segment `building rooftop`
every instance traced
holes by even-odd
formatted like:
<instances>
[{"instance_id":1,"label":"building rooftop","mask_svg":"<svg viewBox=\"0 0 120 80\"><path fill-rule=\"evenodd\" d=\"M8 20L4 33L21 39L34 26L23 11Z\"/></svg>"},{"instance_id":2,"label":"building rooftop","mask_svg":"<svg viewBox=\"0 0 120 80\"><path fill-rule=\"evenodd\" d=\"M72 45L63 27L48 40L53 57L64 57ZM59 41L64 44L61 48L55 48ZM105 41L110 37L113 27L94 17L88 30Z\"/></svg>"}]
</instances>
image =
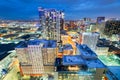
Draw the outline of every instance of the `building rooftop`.
<instances>
[{"instance_id":1,"label":"building rooftop","mask_svg":"<svg viewBox=\"0 0 120 80\"><path fill-rule=\"evenodd\" d=\"M56 48L57 44L57 41L55 40L48 40L44 41L43 49L44 48Z\"/></svg>"},{"instance_id":2,"label":"building rooftop","mask_svg":"<svg viewBox=\"0 0 120 80\"><path fill-rule=\"evenodd\" d=\"M42 40L35 39L34 40L30 40L26 43L29 45L40 45L40 43L43 43L47 40L41 39Z\"/></svg>"},{"instance_id":3,"label":"building rooftop","mask_svg":"<svg viewBox=\"0 0 120 80\"><path fill-rule=\"evenodd\" d=\"M107 73L107 76L110 80L113 80L114 79L114 80L119 80L120 79L120 66L109 66L108 69L111 72L110 74L109 73ZM115 79L116 77L117 79ZM111 74L111 73L113 73ZM114 77L115 76L115 78ZM113 74L113 75L112 75Z\"/></svg>"},{"instance_id":4,"label":"building rooftop","mask_svg":"<svg viewBox=\"0 0 120 80\"><path fill-rule=\"evenodd\" d=\"M98 59L92 59L94 60L88 59L84 59L79 55L67 55L63 56L63 65L86 65L88 69L89 68L106 68L106 66Z\"/></svg>"},{"instance_id":5,"label":"building rooftop","mask_svg":"<svg viewBox=\"0 0 120 80\"><path fill-rule=\"evenodd\" d=\"M82 59L80 55L64 55L63 58L63 65L80 65L84 64L84 60Z\"/></svg>"},{"instance_id":6,"label":"building rooftop","mask_svg":"<svg viewBox=\"0 0 120 80\"><path fill-rule=\"evenodd\" d=\"M83 35L96 36L94 35L99 36L99 33L95 32L84 32Z\"/></svg>"},{"instance_id":7,"label":"building rooftop","mask_svg":"<svg viewBox=\"0 0 120 80\"><path fill-rule=\"evenodd\" d=\"M85 62L88 68L105 68L106 66L98 59L94 59L96 60L85 60Z\"/></svg>"},{"instance_id":8,"label":"building rooftop","mask_svg":"<svg viewBox=\"0 0 120 80\"><path fill-rule=\"evenodd\" d=\"M7 44L0 44L0 52L11 51L9 50L14 50L17 45L18 44L13 43L9 43Z\"/></svg>"},{"instance_id":9,"label":"building rooftop","mask_svg":"<svg viewBox=\"0 0 120 80\"><path fill-rule=\"evenodd\" d=\"M80 52L80 54L83 58L88 59L86 58L91 59L96 59L97 57L96 53L94 52L86 45L85 44L81 45L77 44L79 45L76 45L77 47Z\"/></svg>"},{"instance_id":10,"label":"building rooftop","mask_svg":"<svg viewBox=\"0 0 120 80\"><path fill-rule=\"evenodd\" d=\"M19 44L16 48L25 48L29 46L27 45L40 45L40 43L43 43L43 48L55 48L57 44L56 45L56 40L52 40L40 39L34 39L36 40L23 41L20 43Z\"/></svg>"},{"instance_id":11,"label":"building rooftop","mask_svg":"<svg viewBox=\"0 0 120 80\"><path fill-rule=\"evenodd\" d=\"M27 41L22 41L17 44L19 45L15 47L17 48L26 48L28 46Z\"/></svg>"}]
</instances>

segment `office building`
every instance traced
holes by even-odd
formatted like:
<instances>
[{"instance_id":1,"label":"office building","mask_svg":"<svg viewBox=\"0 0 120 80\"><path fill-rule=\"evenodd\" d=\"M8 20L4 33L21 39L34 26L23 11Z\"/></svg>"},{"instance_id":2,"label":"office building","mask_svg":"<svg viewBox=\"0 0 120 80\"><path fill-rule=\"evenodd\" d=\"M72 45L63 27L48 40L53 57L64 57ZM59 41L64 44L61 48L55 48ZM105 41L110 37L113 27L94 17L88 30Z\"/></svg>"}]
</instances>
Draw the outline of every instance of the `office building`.
<instances>
[{"instance_id":1,"label":"office building","mask_svg":"<svg viewBox=\"0 0 120 80\"><path fill-rule=\"evenodd\" d=\"M54 64L55 55L56 41L54 40L46 40L43 39L39 40L33 40L20 42L22 43L16 47L16 51L18 56L19 62L20 60L20 65L21 73L24 75L28 74L29 75L40 75L44 73L45 73L46 65L49 66ZM53 66L52 69L54 69Z\"/></svg>"},{"instance_id":2,"label":"office building","mask_svg":"<svg viewBox=\"0 0 120 80\"><path fill-rule=\"evenodd\" d=\"M60 42L60 30L63 30L64 20L64 15L63 11L58 11L54 9L48 9L40 8L38 9L39 11L40 23L43 30L43 38L48 39L57 40L57 42Z\"/></svg>"},{"instance_id":3,"label":"office building","mask_svg":"<svg viewBox=\"0 0 120 80\"><path fill-rule=\"evenodd\" d=\"M104 75L104 70L105 72L106 67L98 58L95 52L94 52L86 45L82 45L76 44L78 50L78 54L76 55L64 55L62 59L61 58L57 58L55 63L56 69L56 70L58 73L58 80L65 80L63 79L68 80L101 80Z\"/></svg>"},{"instance_id":4,"label":"office building","mask_svg":"<svg viewBox=\"0 0 120 80\"><path fill-rule=\"evenodd\" d=\"M86 22L91 22L91 18L88 18L86 17L82 19Z\"/></svg>"},{"instance_id":5,"label":"office building","mask_svg":"<svg viewBox=\"0 0 120 80\"><path fill-rule=\"evenodd\" d=\"M42 45L40 40L32 40L30 41L25 41L21 42L21 44L16 47L16 51L18 56L18 58L20 62L20 66L21 72L23 75L28 74L30 75L35 74L40 74L44 73L44 69L42 55L42 49L41 51Z\"/></svg>"},{"instance_id":6,"label":"office building","mask_svg":"<svg viewBox=\"0 0 120 80\"><path fill-rule=\"evenodd\" d=\"M43 63L45 72L53 72L54 70L54 64L56 56L57 48L56 49L57 43L56 45L56 40L48 40L46 41L45 42L45 43L43 47L42 48Z\"/></svg>"},{"instance_id":7,"label":"office building","mask_svg":"<svg viewBox=\"0 0 120 80\"><path fill-rule=\"evenodd\" d=\"M49 41L44 41L45 43L43 47L42 48L43 60L43 64L46 65L54 65L54 60L56 56L56 40L47 40Z\"/></svg>"},{"instance_id":8,"label":"office building","mask_svg":"<svg viewBox=\"0 0 120 80\"><path fill-rule=\"evenodd\" d=\"M100 23L105 22L105 17L97 17L97 23Z\"/></svg>"},{"instance_id":9,"label":"office building","mask_svg":"<svg viewBox=\"0 0 120 80\"><path fill-rule=\"evenodd\" d=\"M82 32L82 40L81 44L85 44L93 50L97 49L96 48L96 45L99 37L99 33L94 32L92 33L88 32L84 32L83 34Z\"/></svg>"},{"instance_id":10,"label":"office building","mask_svg":"<svg viewBox=\"0 0 120 80\"><path fill-rule=\"evenodd\" d=\"M104 74L106 67L99 59L96 53L92 50L86 45L84 44L82 45L76 44L78 50L80 55L85 62L86 67L87 65L88 70L91 69L93 69L92 72L95 68L95 73L93 73L94 75L94 79L92 80L101 80Z\"/></svg>"}]
</instances>

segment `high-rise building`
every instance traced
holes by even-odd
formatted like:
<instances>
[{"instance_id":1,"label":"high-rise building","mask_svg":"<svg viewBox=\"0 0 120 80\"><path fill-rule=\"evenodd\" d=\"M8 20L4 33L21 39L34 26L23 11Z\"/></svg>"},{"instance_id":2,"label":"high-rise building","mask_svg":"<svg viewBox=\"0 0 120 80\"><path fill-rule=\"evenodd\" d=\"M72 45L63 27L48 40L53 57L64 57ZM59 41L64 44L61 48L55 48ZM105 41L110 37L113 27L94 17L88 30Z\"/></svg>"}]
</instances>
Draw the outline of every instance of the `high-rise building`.
<instances>
[{"instance_id":1,"label":"high-rise building","mask_svg":"<svg viewBox=\"0 0 120 80\"><path fill-rule=\"evenodd\" d=\"M97 23L100 23L105 22L105 17L97 17Z\"/></svg>"},{"instance_id":2,"label":"high-rise building","mask_svg":"<svg viewBox=\"0 0 120 80\"><path fill-rule=\"evenodd\" d=\"M63 11L57 11L54 9L45 9L40 7L38 10L39 10L40 23L43 30L43 38L48 39L57 40L57 42L60 42L60 30L63 29L64 21L64 15Z\"/></svg>"},{"instance_id":3,"label":"high-rise building","mask_svg":"<svg viewBox=\"0 0 120 80\"><path fill-rule=\"evenodd\" d=\"M91 18L90 18L84 17L86 18L83 18L85 22L91 22Z\"/></svg>"},{"instance_id":4,"label":"high-rise building","mask_svg":"<svg viewBox=\"0 0 120 80\"><path fill-rule=\"evenodd\" d=\"M96 48L96 45L99 37L99 33L94 32L92 33L88 32L84 32L83 34L82 32L82 40L81 44L85 44L93 50L97 49Z\"/></svg>"},{"instance_id":5,"label":"high-rise building","mask_svg":"<svg viewBox=\"0 0 120 80\"><path fill-rule=\"evenodd\" d=\"M16 50L20 64L21 73L24 75L26 74L33 75L31 74L38 75L45 73L44 69L45 67L46 69L45 64L49 66L49 65L53 65L54 63L55 55L55 51L54 51L56 47L56 41L54 40L46 40L40 39L42 40L33 40L21 42L21 44L20 45L16 47ZM42 50L47 50L47 52L46 52Z\"/></svg>"}]
</instances>

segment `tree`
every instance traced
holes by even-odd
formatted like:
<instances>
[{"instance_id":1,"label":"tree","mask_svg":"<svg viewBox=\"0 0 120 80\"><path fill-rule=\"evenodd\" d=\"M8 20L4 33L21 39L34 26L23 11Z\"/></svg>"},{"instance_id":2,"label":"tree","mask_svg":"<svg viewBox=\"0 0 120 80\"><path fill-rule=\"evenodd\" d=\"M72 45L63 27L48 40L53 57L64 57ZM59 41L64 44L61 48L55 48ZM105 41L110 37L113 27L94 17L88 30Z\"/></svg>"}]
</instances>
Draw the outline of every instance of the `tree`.
<instances>
[{"instance_id":1,"label":"tree","mask_svg":"<svg viewBox=\"0 0 120 80\"><path fill-rule=\"evenodd\" d=\"M113 35L111 34L120 34L120 21L116 20L112 21L107 21L105 25L104 34L110 37L111 36Z\"/></svg>"}]
</instances>

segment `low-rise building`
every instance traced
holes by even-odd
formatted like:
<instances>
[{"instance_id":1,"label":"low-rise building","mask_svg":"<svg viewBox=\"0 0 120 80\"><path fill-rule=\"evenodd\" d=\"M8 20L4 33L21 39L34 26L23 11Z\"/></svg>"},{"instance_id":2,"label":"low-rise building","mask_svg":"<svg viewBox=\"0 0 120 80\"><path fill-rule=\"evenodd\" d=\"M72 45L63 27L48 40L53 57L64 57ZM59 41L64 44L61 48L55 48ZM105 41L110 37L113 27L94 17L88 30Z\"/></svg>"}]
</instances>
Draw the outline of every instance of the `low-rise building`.
<instances>
[{"instance_id":1,"label":"low-rise building","mask_svg":"<svg viewBox=\"0 0 120 80\"><path fill-rule=\"evenodd\" d=\"M103 76L106 69L106 67L98 58L98 57L95 52L91 50L88 46L84 44L82 45L76 44L77 48L79 52L76 52L79 54L75 55L64 55L62 59L61 58L57 58L56 61L55 65L56 67L56 71L58 71L58 80L64 79L69 80L73 79L76 80L82 80L86 79L91 80L101 80Z\"/></svg>"}]
</instances>

